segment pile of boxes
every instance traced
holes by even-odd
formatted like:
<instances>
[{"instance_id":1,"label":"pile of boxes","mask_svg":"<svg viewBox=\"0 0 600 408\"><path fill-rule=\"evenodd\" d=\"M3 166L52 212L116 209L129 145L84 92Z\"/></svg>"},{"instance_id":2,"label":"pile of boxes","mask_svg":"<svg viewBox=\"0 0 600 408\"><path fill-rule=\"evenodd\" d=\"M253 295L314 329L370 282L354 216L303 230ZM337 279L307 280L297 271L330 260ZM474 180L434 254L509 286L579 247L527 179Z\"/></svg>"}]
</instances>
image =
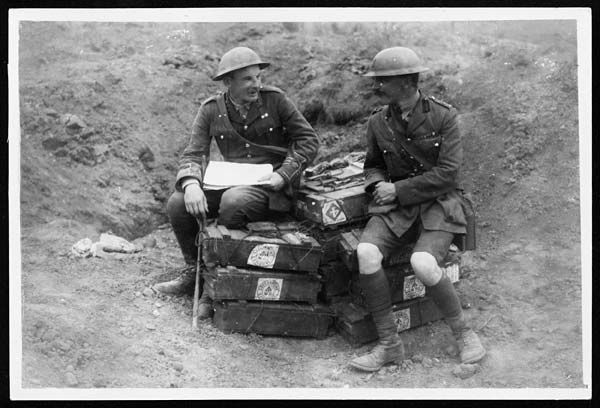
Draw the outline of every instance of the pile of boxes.
<instances>
[{"instance_id":1,"label":"pile of boxes","mask_svg":"<svg viewBox=\"0 0 600 408\"><path fill-rule=\"evenodd\" d=\"M292 222L277 223L263 222L247 224L247 230L234 230L215 224L207 226L202 241L202 256L206 268L203 276L205 281L204 288L212 299L215 311L213 321L218 328L225 332L254 333L291 336L323 338L327 336L329 327L334 323L331 309L319 303L317 297L321 287L321 277L317 274L323 252L320 244L312 237L300 232L300 224Z\"/></svg>"},{"instance_id":2,"label":"pile of boxes","mask_svg":"<svg viewBox=\"0 0 600 408\"><path fill-rule=\"evenodd\" d=\"M215 225L208 227L202 245L203 258L207 268L204 275L210 296L215 300L215 326L226 332L254 333L324 338L332 326L352 344L356 346L377 340L377 333L372 319L365 306L364 297L360 287L356 251L362 230L368 219L367 209L370 200L363 186L364 179L360 157L351 155L343 160L336 160L305 171L302 188L298 191L294 204L293 221L278 223L250 223L245 230L231 230ZM410 265L410 256L414 243L407 241L406 245L384 262L384 269L389 281L395 318L399 332L440 319L442 315L427 294L426 288L415 276ZM460 252L453 244L443 266L453 282L458 282L460 271Z\"/></svg>"}]
</instances>

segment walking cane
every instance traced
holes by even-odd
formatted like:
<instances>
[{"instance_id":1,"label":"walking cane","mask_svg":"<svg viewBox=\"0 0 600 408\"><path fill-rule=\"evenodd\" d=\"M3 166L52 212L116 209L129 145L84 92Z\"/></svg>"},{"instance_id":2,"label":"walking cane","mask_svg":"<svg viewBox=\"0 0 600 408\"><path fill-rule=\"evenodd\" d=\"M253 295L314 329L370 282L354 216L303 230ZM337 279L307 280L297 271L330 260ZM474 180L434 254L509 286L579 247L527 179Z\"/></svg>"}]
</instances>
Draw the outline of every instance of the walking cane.
<instances>
[{"instance_id":1,"label":"walking cane","mask_svg":"<svg viewBox=\"0 0 600 408\"><path fill-rule=\"evenodd\" d=\"M200 290L199 286L202 257L202 244L204 236L206 220L206 214L202 211L200 217L196 217L199 229L198 231L197 248L198 246L197 255L196 271L192 317L192 329L197 329L198 325L198 312L199 294ZM206 155L202 155L201 160L202 177L205 174L207 165Z\"/></svg>"},{"instance_id":2,"label":"walking cane","mask_svg":"<svg viewBox=\"0 0 600 408\"><path fill-rule=\"evenodd\" d=\"M206 217L203 212L200 217L196 218L199 227L197 245L198 248L197 253L197 258L195 280L194 296L193 300L192 323L192 329L198 329L198 309L199 297L200 287L199 289L201 263L202 246L203 237L205 229Z\"/></svg>"}]
</instances>

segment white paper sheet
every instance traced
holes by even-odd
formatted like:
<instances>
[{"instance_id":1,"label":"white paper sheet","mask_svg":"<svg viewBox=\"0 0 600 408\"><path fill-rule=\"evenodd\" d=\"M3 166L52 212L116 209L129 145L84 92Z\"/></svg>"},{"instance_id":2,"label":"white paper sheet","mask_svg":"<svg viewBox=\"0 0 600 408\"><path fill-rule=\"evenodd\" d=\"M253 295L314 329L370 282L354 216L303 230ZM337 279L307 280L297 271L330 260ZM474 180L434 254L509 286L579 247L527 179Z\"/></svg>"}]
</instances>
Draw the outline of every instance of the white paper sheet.
<instances>
[{"instance_id":1,"label":"white paper sheet","mask_svg":"<svg viewBox=\"0 0 600 408\"><path fill-rule=\"evenodd\" d=\"M273 168L271 164L260 164L238 163L222 161L210 161L206 169L204 180L204 189L213 190L225 189L233 186L252 185L264 185L269 184L269 180L259 182L259 179L273 174Z\"/></svg>"}]
</instances>

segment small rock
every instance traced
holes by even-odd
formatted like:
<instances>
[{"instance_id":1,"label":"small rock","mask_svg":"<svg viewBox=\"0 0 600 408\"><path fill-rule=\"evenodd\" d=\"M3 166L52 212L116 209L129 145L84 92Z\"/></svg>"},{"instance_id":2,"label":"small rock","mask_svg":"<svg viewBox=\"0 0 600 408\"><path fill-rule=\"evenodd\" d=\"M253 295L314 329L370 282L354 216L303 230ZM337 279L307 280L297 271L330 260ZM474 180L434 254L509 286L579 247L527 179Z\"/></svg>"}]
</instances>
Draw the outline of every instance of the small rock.
<instances>
[{"instance_id":1,"label":"small rock","mask_svg":"<svg viewBox=\"0 0 600 408\"><path fill-rule=\"evenodd\" d=\"M469 302L464 301L461 305L463 309L470 309L471 307L471 303Z\"/></svg>"},{"instance_id":2,"label":"small rock","mask_svg":"<svg viewBox=\"0 0 600 408\"><path fill-rule=\"evenodd\" d=\"M431 358L427 357L424 357L422 361L422 365L427 368L431 368L433 366L433 362Z\"/></svg>"},{"instance_id":3,"label":"small rock","mask_svg":"<svg viewBox=\"0 0 600 408\"><path fill-rule=\"evenodd\" d=\"M47 150L56 150L62 147L63 147L69 142L70 138L66 136L60 136L49 135L49 136L44 138L42 141L42 147Z\"/></svg>"},{"instance_id":4,"label":"small rock","mask_svg":"<svg viewBox=\"0 0 600 408\"><path fill-rule=\"evenodd\" d=\"M452 345L448 345L444 350L446 354L452 357L455 357L457 354L457 350L456 346Z\"/></svg>"},{"instance_id":5,"label":"small rock","mask_svg":"<svg viewBox=\"0 0 600 408\"><path fill-rule=\"evenodd\" d=\"M155 294L154 290L148 287L144 289L142 293L144 296L149 297L153 296Z\"/></svg>"},{"instance_id":6,"label":"small rock","mask_svg":"<svg viewBox=\"0 0 600 408\"><path fill-rule=\"evenodd\" d=\"M73 387L77 385L78 383L78 381L74 374L70 372L68 372L65 376L65 378L66 382L69 387Z\"/></svg>"},{"instance_id":7,"label":"small rock","mask_svg":"<svg viewBox=\"0 0 600 408\"><path fill-rule=\"evenodd\" d=\"M71 349L71 345L69 342L63 341L57 341L56 343L56 347L60 349L61 351L65 352Z\"/></svg>"},{"instance_id":8,"label":"small rock","mask_svg":"<svg viewBox=\"0 0 600 408\"><path fill-rule=\"evenodd\" d=\"M464 380L472 376L479 371L480 367L479 364L462 364L455 366L455 367L452 372L454 375Z\"/></svg>"},{"instance_id":9,"label":"small rock","mask_svg":"<svg viewBox=\"0 0 600 408\"><path fill-rule=\"evenodd\" d=\"M164 349L160 349L158 352L159 355L163 355L164 357L165 353Z\"/></svg>"},{"instance_id":10,"label":"small rock","mask_svg":"<svg viewBox=\"0 0 600 408\"><path fill-rule=\"evenodd\" d=\"M156 317L160 316L160 315L159 311L155 309L156 310L153 310L152 314Z\"/></svg>"},{"instance_id":11,"label":"small rock","mask_svg":"<svg viewBox=\"0 0 600 408\"><path fill-rule=\"evenodd\" d=\"M163 306L163 304L159 302L156 302L154 306L158 308L159 308Z\"/></svg>"},{"instance_id":12,"label":"small rock","mask_svg":"<svg viewBox=\"0 0 600 408\"><path fill-rule=\"evenodd\" d=\"M68 129L75 130L81 129L86 127L86 125L78 116L71 114L66 114L61 116L61 121Z\"/></svg>"},{"instance_id":13,"label":"small rock","mask_svg":"<svg viewBox=\"0 0 600 408\"><path fill-rule=\"evenodd\" d=\"M182 371L184 367L183 364L179 363L180 362L175 362L174 364L173 362L173 367L176 371L180 372Z\"/></svg>"},{"instance_id":14,"label":"small rock","mask_svg":"<svg viewBox=\"0 0 600 408\"><path fill-rule=\"evenodd\" d=\"M73 372L74 368L72 365L68 365L66 368L66 371L69 372Z\"/></svg>"},{"instance_id":15,"label":"small rock","mask_svg":"<svg viewBox=\"0 0 600 408\"><path fill-rule=\"evenodd\" d=\"M152 324L146 324L146 326L145 326L147 330L156 330L156 327Z\"/></svg>"},{"instance_id":16,"label":"small rock","mask_svg":"<svg viewBox=\"0 0 600 408\"><path fill-rule=\"evenodd\" d=\"M138 291L137 291L133 294L137 297L138 297L142 296L142 292Z\"/></svg>"},{"instance_id":17,"label":"small rock","mask_svg":"<svg viewBox=\"0 0 600 408\"><path fill-rule=\"evenodd\" d=\"M142 241L142 245L147 248L152 248L156 246L157 244L157 242L155 238L151 237L145 237Z\"/></svg>"},{"instance_id":18,"label":"small rock","mask_svg":"<svg viewBox=\"0 0 600 408\"><path fill-rule=\"evenodd\" d=\"M411 360L416 363L421 363L419 362L423 361L423 356L420 354L416 354L412 356Z\"/></svg>"},{"instance_id":19,"label":"small rock","mask_svg":"<svg viewBox=\"0 0 600 408\"><path fill-rule=\"evenodd\" d=\"M84 140L88 139L90 137L95 134L95 130L93 129L86 129L81 133L79 137Z\"/></svg>"},{"instance_id":20,"label":"small rock","mask_svg":"<svg viewBox=\"0 0 600 408\"><path fill-rule=\"evenodd\" d=\"M43 110L43 113L46 115L54 118L58 118L59 116L58 112L55 110L51 108L47 108Z\"/></svg>"}]
</instances>

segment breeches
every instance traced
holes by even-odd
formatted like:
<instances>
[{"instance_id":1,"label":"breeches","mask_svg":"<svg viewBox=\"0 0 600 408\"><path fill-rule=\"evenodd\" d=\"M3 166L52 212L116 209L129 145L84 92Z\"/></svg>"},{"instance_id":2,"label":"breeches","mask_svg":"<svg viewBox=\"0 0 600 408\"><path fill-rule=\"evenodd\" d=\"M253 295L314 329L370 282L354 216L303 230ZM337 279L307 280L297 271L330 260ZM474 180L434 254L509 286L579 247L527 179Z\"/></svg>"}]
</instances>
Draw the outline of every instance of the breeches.
<instances>
[{"instance_id":1,"label":"breeches","mask_svg":"<svg viewBox=\"0 0 600 408\"><path fill-rule=\"evenodd\" d=\"M375 245L379 250L385 259L401 246L417 240L412 252L426 252L432 255L439 264L443 261L454 238L454 234L445 231L431 230L425 230L419 217L400 239L398 238L379 217L375 216L370 218L361 235L360 243L367 243Z\"/></svg>"},{"instance_id":2,"label":"breeches","mask_svg":"<svg viewBox=\"0 0 600 408\"><path fill-rule=\"evenodd\" d=\"M218 223L230 228L240 227L248 222L263 220L267 219L269 215L269 191L261 187L251 186L241 186L223 190L206 190L205 194L209 210L207 218L218 218ZM169 219L187 264L194 264L197 256L195 241L198 230L198 226L194 217L186 211L183 192L175 191L168 200L167 209Z\"/></svg>"}]
</instances>

